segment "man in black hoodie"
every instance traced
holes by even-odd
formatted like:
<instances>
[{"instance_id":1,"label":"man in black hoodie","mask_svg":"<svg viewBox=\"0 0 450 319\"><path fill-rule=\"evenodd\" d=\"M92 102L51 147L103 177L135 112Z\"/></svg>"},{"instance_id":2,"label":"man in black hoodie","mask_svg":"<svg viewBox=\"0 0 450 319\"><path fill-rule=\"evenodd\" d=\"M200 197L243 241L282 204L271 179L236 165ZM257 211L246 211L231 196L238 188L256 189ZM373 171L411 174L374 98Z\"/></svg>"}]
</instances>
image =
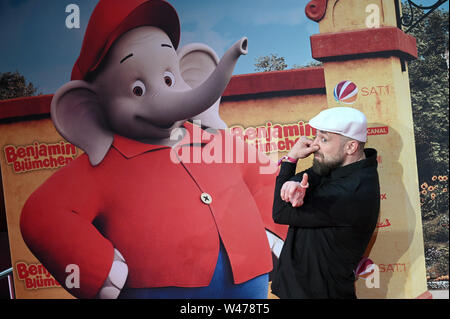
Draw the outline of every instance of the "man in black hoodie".
<instances>
[{"instance_id":1,"label":"man in black hoodie","mask_svg":"<svg viewBox=\"0 0 450 319\"><path fill-rule=\"evenodd\" d=\"M375 229L380 207L380 194L377 167L377 153L375 149L364 149L367 138L367 121L365 115L356 109L348 107L334 107L321 112L308 123L317 130L315 139L301 138L281 161L281 169L276 181L273 208L273 218L276 223L289 225L289 229L272 283L272 292L280 298L356 298L354 283L355 279L355 270L365 251ZM310 156L314 154L313 166L302 173L295 174L297 160Z\"/></svg>"}]
</instances>

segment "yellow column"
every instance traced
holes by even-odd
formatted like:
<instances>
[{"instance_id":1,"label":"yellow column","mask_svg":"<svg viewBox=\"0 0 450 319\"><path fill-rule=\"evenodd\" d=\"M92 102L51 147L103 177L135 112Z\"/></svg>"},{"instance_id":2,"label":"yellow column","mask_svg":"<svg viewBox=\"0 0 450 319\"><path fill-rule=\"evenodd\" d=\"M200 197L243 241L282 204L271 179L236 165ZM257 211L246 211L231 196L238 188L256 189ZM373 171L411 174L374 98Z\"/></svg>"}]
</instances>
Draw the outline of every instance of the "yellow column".
<instances>
[{"instance_id":1,"label":"yellow column","mask_svg":"<svg viewBox=\"0 0 450 319\"><path fill-rule=\"evenodd\" d=\"M370 247L367 252L379 269L379 287L373 287L361 278L356 283L357 294L359 298L415 298L427 291L425 263L414 135L408 75L406 60L414 57L415 41L397 28L395 1L389 0L331 0L327 1L311 1L305 10L309 17L319 22L320 34L311 37L311 42L313 57L324 62L324 67L328 107L349 106L359 109L367 115L369 130L367 147L377 148L379 157L379 172L381 188L381 208L378 226ZM336 85L342 81L352 81L358 88L358 95L353 104L348 105L336 100L333 92Z\"/></svg>"}]
</instances>

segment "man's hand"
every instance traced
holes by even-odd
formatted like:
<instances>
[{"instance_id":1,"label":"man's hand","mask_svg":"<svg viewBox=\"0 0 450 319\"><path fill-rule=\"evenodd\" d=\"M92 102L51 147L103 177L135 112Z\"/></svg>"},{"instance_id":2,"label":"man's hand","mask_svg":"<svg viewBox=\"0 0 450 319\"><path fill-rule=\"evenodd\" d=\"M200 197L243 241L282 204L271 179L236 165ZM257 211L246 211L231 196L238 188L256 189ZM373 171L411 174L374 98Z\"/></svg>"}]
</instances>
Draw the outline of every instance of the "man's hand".
<instances>
[{"instance_id":1,"label":"man's hand","mask_svg":"<svg viewBox=\"0 0 450 319\"><path fill-rule=\"evenodd\" d=\"M313 145L313 140L309 139L304 136L302 136L295 144L291 149L288 154L289 157L296 159L303 159L307 157L311 154L315 152L319 149L319 145Z\"/></svg>"},{"instance_id":2,"label":"man's hand","mask_svg":"<svg viewBox=\"0 0 450 319\"><path fill-rule=\"evenodd\" d=\"M286 201L291 203L293 207L299 207L303 205L303 201L306 191L309 186L308 181L308 174L304 172L303 177L301 182L288 181L283 184L280 195L282 200Z\"/></svg>"}]
</instances>

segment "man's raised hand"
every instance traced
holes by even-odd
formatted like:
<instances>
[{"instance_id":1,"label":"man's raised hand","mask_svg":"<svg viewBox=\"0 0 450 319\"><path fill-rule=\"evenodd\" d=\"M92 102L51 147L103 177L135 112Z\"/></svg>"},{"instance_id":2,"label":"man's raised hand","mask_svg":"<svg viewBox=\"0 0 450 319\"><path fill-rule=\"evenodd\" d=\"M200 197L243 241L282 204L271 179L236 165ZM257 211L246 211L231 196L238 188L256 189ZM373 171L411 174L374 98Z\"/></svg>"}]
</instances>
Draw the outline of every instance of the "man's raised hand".
<instances>
[{"instance_id":1,"label":"man's raised hand","mask_svg":"<svg viewBox=\"0 0 450 319\"><path fill-rule=\"evenodd\" d=\"M280 193L281 199L292 204L293 207L299 207L303 205L303 201L306 191L309 186L308 181L308 174L304 172L301 182L289 181L284 183Z\"/></svg>"},{"instance_id":2,"label":"man's raised hand","mask_svg":"<svg viewBox=\"0 0 450 319\"><path fill-rule=\"evenodd\" d=\"M289 157L296 159L303 159L307 157L311 154L319 150L319 146L316 144L314 144L314 140L308 138L304 136L302 136L293 146L288 154Z\"/></svg>"}]
</instances>

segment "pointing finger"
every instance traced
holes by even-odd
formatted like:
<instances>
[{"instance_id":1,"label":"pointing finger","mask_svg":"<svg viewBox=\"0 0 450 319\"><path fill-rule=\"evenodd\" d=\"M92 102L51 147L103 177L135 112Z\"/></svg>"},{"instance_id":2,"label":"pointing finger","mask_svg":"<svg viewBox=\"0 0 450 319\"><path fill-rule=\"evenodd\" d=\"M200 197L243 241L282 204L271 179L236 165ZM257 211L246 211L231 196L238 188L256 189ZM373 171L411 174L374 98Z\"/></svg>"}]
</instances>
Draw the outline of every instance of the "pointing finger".
<instances>
[{"instance_id":1,"label":"pointing finger","mask_svg":"<svg viewBox=\"0 0 450 319\"><path fill-rule=\"evenodd\" d=\"M309 187L308 178L308 174L306 173L304 173L300 185L303 188L307 188Z\"/></svg>"},{"instance_id":2,"label":"pointing finger","mask_svg":"<svg viewBox=\"0 0 450 319\"><path fill-rule=\"evenodd\" d=\"M283 185L280 191L280 196L283 201L284 199L284 191L285 185Z\"/></svg>"}]
</instances>

